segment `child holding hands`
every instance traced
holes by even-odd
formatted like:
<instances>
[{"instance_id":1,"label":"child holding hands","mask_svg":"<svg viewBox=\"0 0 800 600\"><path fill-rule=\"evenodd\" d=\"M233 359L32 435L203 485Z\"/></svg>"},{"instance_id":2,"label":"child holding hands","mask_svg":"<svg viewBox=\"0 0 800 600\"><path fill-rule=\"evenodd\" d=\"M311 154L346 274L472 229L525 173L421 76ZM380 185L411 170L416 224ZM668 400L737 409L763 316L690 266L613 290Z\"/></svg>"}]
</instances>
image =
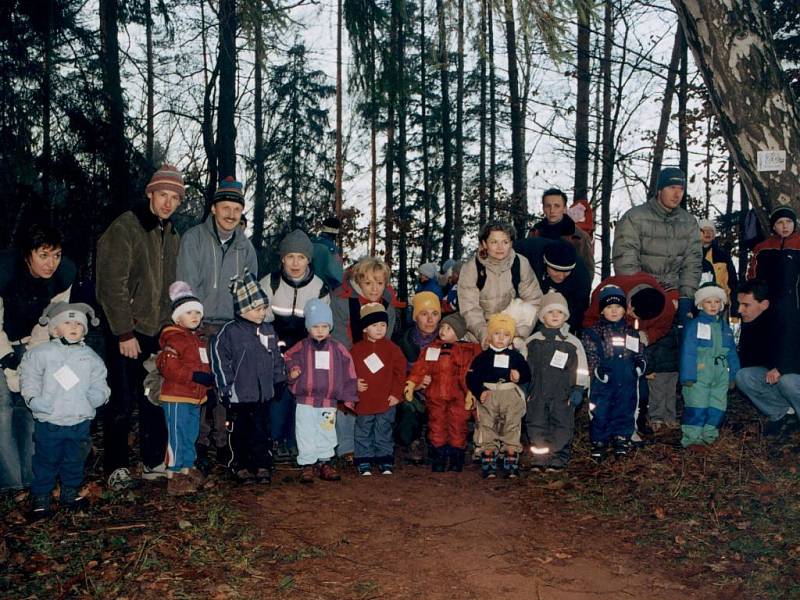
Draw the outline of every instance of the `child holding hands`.
<instances>
[{"instance_id":1,"label":"child holding hands","mask_svg":"<svg viewBox=\"0 0 800 600\"><path fill-rule=\"evenodd\" d=\"M285 356L289 385L296 402L295 427L298 449L297 463L303 468L300 478L301 483L312 483L316 476L325 481L339 481L341 477L330 463L337 445L336 420L338 401L353 411L358 400L357 379L352 358L343 344L331 338L333 319L330 307L322 300L314 298L308 301L304 308L305 322L309 335L287 351Z\"/></svg>"},{"instance_id":2,"label":"child holding hands","mask_svg":"<svg viewBox=\"0 0 800 600\"><path fill-rule=\"evenodd\" d=\"M394 456L393 429L397 404L401 401L406 369L406 359L398 346L386 338L388 315L382 303L367 303L360 308L360 325L364 327L362 340L355 343L350 351L358 381L358 392L359 400L356 406L355 439L355 461L360 475L368 477L371 473L374 464L384 476L393 474Z\"/></svg>"},{"instance_id":3,"label":"child holding hands","mask_svg":"<svg viewBox=\"0 0 800 600\"><path fill-rule=\"evenodd\" d=\"M521 421L526 409L525 394L519 386L528 384L531 377L530 369L524 357L511 346L516 330L514 319L502 312L491 316L487 325L489 347L473 360L466 377L467 386L473 397L477 398L477 421L478 433L476 441L481 454L482 474L484 478L496 478L497 461L500 454L504 455L503 465L506 476L513 478L518 476L519 453L523 450L520 443Z\"/></svg>"}]
</instances>

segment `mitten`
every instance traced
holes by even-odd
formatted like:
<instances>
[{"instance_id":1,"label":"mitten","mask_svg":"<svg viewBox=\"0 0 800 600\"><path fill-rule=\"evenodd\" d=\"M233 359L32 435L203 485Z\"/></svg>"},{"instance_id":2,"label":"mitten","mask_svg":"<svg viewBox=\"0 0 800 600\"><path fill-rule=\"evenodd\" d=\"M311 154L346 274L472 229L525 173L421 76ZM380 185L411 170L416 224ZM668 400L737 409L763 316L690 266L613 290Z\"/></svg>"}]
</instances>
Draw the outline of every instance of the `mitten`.
<instances>
[{"instance_id":1,"label":"mitten","mask_svg":"<svg viewBox=\"0 0 800 600\"><path fill-rule=\"evenodd\" d=\"M569 398L569 403L576 409L580 407L583 401L583 388L579 387L575 387L572 391Z\"/></svg>"},{"instance_id":2,"label":"mitten","mask_svg":"<svg viewBox=\"0 0 800 600\"><path fill-rule=\"evenodd\" d=\"M204 372L193 372L192 377L192 381L201 385L209 387L214 385L214 378L213 374Z\"/></svg>"},{"instance_id":3,"label":"mitten","mask_svg":"<svg viewBox=\"0 0 800 600\"><path fill-rule=\"evenodd\" d=\"M472 410L475 406L475 398L473 394L469 391L466 393L465 400L465 410L469 411Z\"/></svg>"},{"instance_id":4,"label":"mitten","mask_svg":"<svg viewBox=\"0 0 800 600\"><path fill-rule=\"evenodd\" d=\"M681 297L678 301L678 322L681 327L685 326L687 324L688 320L692 318L693 307L693 303L691 298L686 297Z\"/></svg>"},{"instance_id":5,"label":"mitten","mask_svg":"<svg viewBox=\"0 0 800 600\"><path fill-rule=\"evenodd\" d=\"M413 400L413 396L415 388L415 384L411 381L406 381L404 389L404 398L407 402L411 402Z\"/></svg>"},{"instance_id":6,"label":"mitten","mask_svg":"<svg viewBox=\"0 0 800 600\"><path fill-rule=\"evenodd\" d=\"M597 379L603 383L607 383L609 379L608 371L605 367L601 366L597 366L594 370L594 374Z\"/></svg>"},{"instance_id":7,"label":"mitten","mask_svg":"<svg viewBox=\"0 0 800 600\"><path fill-rule=\"evenodd\" d=\"M16 370L20 364L20 360L17 355L17 354L13 351L0 358L0 369Z\"/></svg>"}]
</instances>

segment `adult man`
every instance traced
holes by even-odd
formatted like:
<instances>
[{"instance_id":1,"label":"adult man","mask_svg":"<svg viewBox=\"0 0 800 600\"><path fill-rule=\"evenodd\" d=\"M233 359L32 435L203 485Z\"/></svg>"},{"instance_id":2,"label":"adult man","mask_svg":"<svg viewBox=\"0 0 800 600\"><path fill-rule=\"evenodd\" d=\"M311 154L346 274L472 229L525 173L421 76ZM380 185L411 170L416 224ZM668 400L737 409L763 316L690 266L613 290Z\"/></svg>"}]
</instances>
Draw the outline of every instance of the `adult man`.
<instances>
[{"instance_id":1,"label":"adult man","mask_svg":"<svg viewBox=\"0 0 800 600\"><path fill-rule=\"evenodd\" d=\"M574 246L562 240L549 240L545 238L528 238L514 242L514 250L527 258L537 276L542 292L556 291L562 294L567 301L570 314L568 321L570 330L574 333L580 330L589 301L591 289L591 277L582 259L577 256Z\"/></svg>"},{"instance_id":2,"label":"adult man","mask_svg":"<svg viewBox=\"0 0 800 600\"><path fill-rule=\"evenodd\" d=\"M558 188L550 188L543 193L542 201L545 218L535 224L529 233L529 237L542 237L555 240L562 239L572 244L575 248L578 255L583 261L589 273L594 273L594 260L591 240L586 232L576 226L575 221L566 213L567 195Z\"/></svg>"},{"instance_id":3,"label":"adult man","mask_svg":"<svg viewBox=\"0 0 800 600\"><path fill-rule=\"evenodd\" d=\"M138 403L139 415L139 439L144 479L165 477L166 428L163 411L147 401L142 388L145 371L142 365L145 359L159 350L158 335L162 325L170 321L169 285L175 281L176 262L180 239L170 220L184 196L183 176L173 165L164 164L153 176L146 188L146 201L115 219L97 242L97 298L106 316L108 328L107 358L111 397L104 414L104 466L110 488L121 489L130 485L128 436L130 432L130 418L134 405Z\"/></svg>"},{"instance_id":4,"label":"adult man","mask_svg":"<svg viewBox=\"0 0 800 600\"><path fill-rule=\"evenodd\" d=\"M341 285L344 275L341 255L336 243L336 239L339 233L340 223L339 219L335 217L328 217L323 222L319 235L312 239L314 249L312 263L313 272L322 279L331 290Z\"/></svg>"},{"instance_id":5,"label":"adult man","mask_svg":"<svg viewBox=\"0 0 800 600\"><path fill-rule=\"evenodd\" d=\"M742 367L736 376L736 385L768 419L764 429L765 435L779 435L797 425L790 421L790 411L800 415L800 357L797 352L796 341L785 335L780 335L780 328L775 327L774 316L768 297L768 287L764 281L756 279L741 283L738 290L739 312L742 322L739 350L740 363Z\"/></svg>"},{"instance_id":6,"label":"adult man","mask_svg":"<svg viewBox=\"0 0 800 600\"><path fill-rule=\"evenodd\" d=\"M218 332L222 325L234 317L233 297L229 289L231 280L243 277L245 269L257 276L258 266L256 251L240 226L244 204L242 184L230 176L220 182L213 199L210 213L204 222L188 230L182 238L177 263L177 278L188 283L204 307L204 320L199 333L209 339ZM209 401L202 409L200 434L198 440L198 466L206 468L206 454L212 441L217 450L217 460L227 464L227 436L225 426L226 416L224 406L215 403L210 393ZM207 410L213 410L214 426L213 437L205 419Z\"/></svg>"}]
</instances>

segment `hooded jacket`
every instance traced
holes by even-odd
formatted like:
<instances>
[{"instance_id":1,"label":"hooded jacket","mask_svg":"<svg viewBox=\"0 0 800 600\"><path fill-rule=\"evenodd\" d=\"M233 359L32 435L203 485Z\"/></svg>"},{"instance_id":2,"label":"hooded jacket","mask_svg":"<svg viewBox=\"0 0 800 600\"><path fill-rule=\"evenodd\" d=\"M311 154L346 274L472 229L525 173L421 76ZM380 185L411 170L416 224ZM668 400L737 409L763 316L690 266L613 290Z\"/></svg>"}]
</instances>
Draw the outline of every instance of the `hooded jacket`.
<instances>
[{"instance_id":1,"label":"hooded jacket","mask_svg":"<svg viewBox=\"0 0 800 600\"><path fill-rule=\"evenodd\" d=\"M99 239L97 247L96 288L97 298L108 321L111 331L123 341L132 338L135 331L147 336L156 336L163 325L170 321L171 307L168 291L169 285L176 280L176 264L180 238L169 220L163 222L151 212L147 203L143 203L130 211L124 213L114 220Z\"/></svg>"},{"instance_id":2,"label":"hooded jacket","mask_svg":"<svg viewBox=\"0 0 800 600\"><path fill-rule=\"evenodd\" d=\"M208 388L193 381L192 377L194 372L211 373L209 353L205 343L196 332L177 325L172 325L164 328L160 336L160 346L162 350L158 355L156 364L164 379L159 398L161 402L173 402L193 404L202 404L206 402Z\"/></svg>"},{"instance_id":3,"label":"hooded jacket","mask_svg":"<svg viewBox=\"0 0 800 600\"><path fill-rule=\"evenodd\" d=\"M177 279L188 283L203 305L205 319L210 322L224 322L234 318L233 297L229 290L230 280L243 276L245 269L254 274L258 271L257 255L251 242L237 227L232 238L224 243L220 241L213 214L209 214L205 221L188 230L182 237L177 262Z\"/></svg>"},{"instance_id":4,"label":"hooded jacket","mask_svg":"<svg viewBox=\"0 0 800 600\"><path fill-rule=\"evenodd\" d=\"M277 271L262 279L260 283L267 294L269 299L268 320L272 322L278 336L280 344L285 351L293 346L308 335L305 325L304 314L305 303L312 299L318 298L325 302L330 304L330 295L327 285L309 268L305 275L298 280L291 279L283 269Z\"/></svg>"},{"instance_id":5,"label":"hooded jacket","mask_svg":"<svg viewBox=\"0 0 800 600\"><path fill-rule=\"evenodd\" d=\"M680 383L703 381L712 384L714 370L719 367L727 367L729 371L729 382L733 382L739 369L739 361L733 334L727 320L722 319L718 316L711 316L701 310L699 315L687 324L681 348L680 371Z\"/></svg>"},{"instance_id":6,"label":"hooded jacket","mask_svg":"<svg viewBox=\"0 0 800 600\"><path fill-rule=\"evenodd\" d=\"M655 198L651 198L647 203L629 209L616 225L612 257L615 274L620 275L630 275L643 271L654 276L665 289L678 288L680 297L692 298L699 285L702 271L702 249L699 227L694 217L680 206L670 212Z\"/></svg>"},{"instance_id":7,"label":"hooded jacket","mask_svg":"<svg viewBox=\"0 0 800 600\"><path fill-rule=\"evenodd\" d=\"M62 426L71 426L94 418L96 409L106 403L110 395L110 390L106 382L107 371L103 362L94 351L82 342L67 344L58 338L36 347L25 353L20 367L21 379L21 393L36 420Z\"/></svg>"},{"instance_id":8,"label":"hooded jacket","mask_svg":"<svg viewBox=\"0 0 800 600\"><path fill-rule=\"evenodd\" d=\"M576 386L588 389L590 381L587 359L583 346L576 336L569 332L569 327L566 323L558 329L543 327L527 339L527 358L531 373L530 398L538 401L551 400L560 400L565 401ZM561 366L556 352L566 354L565 365Z\"/></svg>"},{"instance_id":9,"label":"hooded jacket","mask_svg":"<svg viewBox=\"0 0 800 600\"><path fill-rule=\"evenodd\" d=\"M360 341L363 337L363 329L360 325L360 307L370 302L363 294L359 286L347 274L342 285L332 292L330 304L333 316L333 322L332 337L342 343L349 350L355 342ZM388 315L388 321L386 337L390 339L392 335L396 319L395 300L393 293L388 286L384 290L380 301L384 306Z\"/></svg>"},{"instance_id":10,"label":"hooded jacket","mask_svg":"<svg viewBox=\"0 0 800 600\"><path fill-rule=\"evenodd\" d=\"M486 334L488 317L507 308L516 295L512 280L512 266L515 257L519 256L520 270L519 296L522 301L530 305L537 311L541 301L542 293L537 279L527 259L511 250L508 256L499 261L490 257L476 259L486 268L486 279L483 287L480 291L477 286L478 271L474 258L468 259L461 269L458 288L458 298L459 310L466 322L468 330L478 341L482 341Z\"/></svg>"}]
</instances>

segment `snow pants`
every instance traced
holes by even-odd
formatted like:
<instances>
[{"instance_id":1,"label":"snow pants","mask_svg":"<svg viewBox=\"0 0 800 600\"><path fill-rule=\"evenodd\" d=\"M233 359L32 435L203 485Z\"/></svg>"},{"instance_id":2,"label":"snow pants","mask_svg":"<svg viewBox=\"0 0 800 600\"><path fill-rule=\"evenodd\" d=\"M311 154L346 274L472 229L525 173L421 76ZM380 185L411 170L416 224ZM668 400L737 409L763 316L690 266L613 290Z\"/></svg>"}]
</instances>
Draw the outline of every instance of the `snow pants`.
<instances>
[{"instance_id":1,"label":"snow pants","mask_svg":"<svg viewBox=\"0 0 800 600\"><path fill-rule=\"evenodd\" d=\"M483 451L505 452L509 450L519 453L522 449L520 441L521 431L521 422L526 410L526 404L522 390L515 383L484 384L491 392L490 396L485 402L477 401L477 427L476 442L479 449Z\"/></svg>"},{"instance_id":2,"label":"snow pants","mask_svg":"<svg viewBox=\"0 0 800 600\"><path fill-rule=\"evenodd\" d=\"M590 438L593 443L607 443L616 437L631 438L635 428L635 417L638 401L638 378L631 361L617 359L605 361L603 365L608 371L608 381L604 382L594 376L591 383L590 392Z\"/></svg>"},{"instance_id":3,"label":"snow pants","mask_svg":"<svg viewBox=\"0 0 800 600\"><path fill-rule=\"evenodd\" d=\"M698 372L698 380L691 386L683 386L684 409L682 421L682 446L713 443L719 437L719 428L724 418L727 407L729 372L726 361L721 360L707 363L707 368Z\"/></svg>"},{"instance_id":4,"label":"snow pants","mask_svg":"<svg viewBox=\"0 0 800 600\"><path fill-rule=\"evenodd\" d=\"M527 403L526 423L528 436L532 446L532 462L534 466L551 467L565 467L569 461L574 430L574 416L575 410L566 397L530 397Z\"/></svg>"},{"instance_id":5,"label":"snow pants","mask_svg":"<svg viewBox=\"0 0 800 600\"><path fill-rule=\"evenodd\" d=\"M471 412L465 409L465 399L463 394L456 393L448 397L430 397L425 401L428 415L428 437L431 445L437 448L448 445L454 448L462 449L466 448L468 429L468 424Z\"/></svg>"}]
</instances>

